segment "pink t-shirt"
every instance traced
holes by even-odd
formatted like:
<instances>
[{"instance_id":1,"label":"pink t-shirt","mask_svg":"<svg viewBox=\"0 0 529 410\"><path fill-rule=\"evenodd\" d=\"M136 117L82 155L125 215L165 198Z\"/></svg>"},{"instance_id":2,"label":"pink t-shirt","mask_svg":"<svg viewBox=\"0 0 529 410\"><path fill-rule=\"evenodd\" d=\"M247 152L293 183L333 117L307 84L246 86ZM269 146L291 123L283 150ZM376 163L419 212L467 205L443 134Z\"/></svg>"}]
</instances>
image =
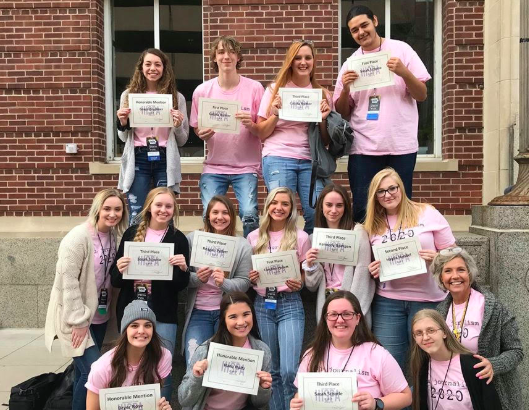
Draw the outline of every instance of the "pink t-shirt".
<instances>
[{"instance_id":1,"label":"pink t-shirt","mask_svg":"<svg viewBox=\"0 0 529 410\"><path fill-rule=\"evenodd\" d=\"M342 285L345 271L345 265L337 264L323 263L325 275L326 284L326 288L335 288L340 289Z\"/></svg>"},{"instance_id":2,"label":"pink t-shirt","mask_svg":"<svg viewBox=\"0 0 529 410\"><path fill-rule=\"evenodd\" d=\"M237 393L229 391L221 390L212 388L206 402L204 409L207 410L223 410L227 409L234 410L239 410L243 409L246 405L248 398L248 394L242 393ZM244 343L243 348L252 349L249 340L247 339L245 345Z\"/></svg>"},{"instance_id":3,"label":"pink t-shirt","mask_svg":"<svg viewBox=\"0 0 529 410\"><path fill-rule=\"evenodd\" d=\"M92 364L87 383L85 385L86 388L96 394L100 394L98 390L108 388L112 374L111 362L116 348L115 347L101 356L97 361ZM157 369L161 378L164 379L168 376L172 368L172 357L170 352L166 348L162 347L162 356ZM127 365L127 375L122 387L132 386L133 381L140 364L133 366Z\"/></svg>"},{"instance_id":4,"label":"pink t-shirt","mask_svg":"<svg viewBox=\"0 0 529 410\"><path fill-rule=\"evenodd\" d=\"M474 353L478 353L478 341L482 326L484 312L485 300L484 295L472 288L471 291L468 307L465 316L461 339L461 344ZM465 308L466 302L455 306L455 310L457 329L461 332L461 322ZM453 330L453 323L452 306L450 306L446 319L449 328Z\"/></svg>"},{"instance_id":5,"label":"pink t-shirt","mask_svg":"<svg viewBox=\"0 0 529 410\"><path fill-rule=\"evenodd\" d=\"M297 247L296 251L299 263L302 263L305 259L306 252L311 248L311 245L309 237L305 232L300 229L297 229ZM269 232L270 237L269 248L269 253L277 252L279 249L281 240L284 234L284 230L274 232ZM248 234L247 239L252 246L255 247L257 243L259 235L259 230L257 229ZM254 288L259 295L264 297L267 289L254 286ZM277 292L291 292L291 291L286 284L277 288Z\"/></svg>"},{"instance_id":6,"label":"pink t-shirt","mask_svg":"<svg viewBox=\"0 0 529 410\"><path fill-rule=\"evenodd\" d=\"M389 229L382 235L374 235L370 239L372 245L387 243L413 237L418 237L423 250L438 250L446 248L455 243L455 239L447 221L433 206L426 205L419 216L419 223L416 227L404 229L400 229L396 225L397 215L388 215L388 219L391 229L391 233ZM397 279L379 283L377 289L376 293L386 298L410 301L423 301L438 302L445 299L446 293L439 289L428 267L427 273L404 278Z\"/></svg>"},{"instance_id":7,"label":"pink t-shirt","mask_svg":"<svg viewBox=\"0 0 529 410\"><path fill-rule=\"evenodd\" d=\"M167 147L167 142L171 129L170 127L138 127L134 129L134 147L147 145L146 139L153 136L157 137L159 146L163 147ZM155 92L146 92L146 94L158 94Z\"/></svg>"},{"instance_id":8,"label":"pink t-shirt","mask_svg":"<svg viewBox=\"0 0 529 410\"><path fill-rule=\"evenodd\" d=\"M261 173L261 143L258 137L250 132L245 126L240 125L240 134L229 134L217 132L207 141L207 156L204 162L203 173L228 174ZM196 88L193 94L190 118L190 124L193 128L198 126L198 116L199 98L211 98L230 101L238 101L241 105L241 111L245 111L251 114L253 122L257 123L257 115L264 90L259 82L240 75L239 85L233 89L226 91L219 86L217 77L203 83Z\"/></svg>"},{"instance_id":9,"label":"pink t-shirt","mask_svg":"<svg viewBox=\"0 0 529 410\"><path fill-rule=\"evenodd\" d=\"M460 355L455 355L451 361L439 361L431 360L431 374L428 375L428 390L430 393L427 401L429 410L433 410L437 407L437 410L473 410L471 399L462 373L460 359ZM438 394L442 387L443 393ZM442 382L446 379L444 386ZM447 368L450 362L450 369Z\"/></svg>"},{"instance_id":10,"label":"pink t-shirt","mask_svg":"<svg viewBox=\"0 0 529 410\"><path fill-rule=\"evenodd\" d=\"M358 386L358 391L367 391L374 397L382 397L392 393L401 392L409 386L398 364L388 351L381 346L370 342L366 342L360 345L356 346L351 354L351 349L340 350L334 347L331 342L330 348L324 356L323 371L332 372L351 372L356 373ZM312 353L305 354L299 366L298 373L307 372ZM294 382L297 388L297 376Z\"/></svg>"},{"instance_id":11,"label":"pink t-shirt","mask_svg":"<svg viewBox=\"0 0 529 410\"><path fill-rule=\"evenodd\" d=\"M215 282L212 276L210 276L207 282L200 285L200 287L198 288L194 306L196 309L208 311L219 310L222 297L222 292L220 288L216 286Z\"/></svg>"},{"instance_id":12,"label":"pink t-shirt","mask_svg":"<svg viewBox=\"0 0 529 410\"><path fill-rule=\"evenodd\" d=\"M416 100L412 98L402 77L394 75L395 84L391 86L368 90L350 92L349 103L351 110L350 124L355 134L350 154L378 155L405 154L418 152L418 114ZM432 78L426 68L415 51L407 44L401 41L389 39L385 39L382 44L381 51L389 51L392 57L398 57L419 81L425 82ZM378 120L366 120L369 97L375 94L380 97L380 111ZM333 97L334 103L338 100L343 89L342 76L347 69L347 61L341 68L335 88ZM352 56L357 56L363 54L360 47ZM378 48L372 51L364 51L364 54L379 52Z\"/></svg>"},{"instance_id":13,"label":"pink t-shirt","mask_svg":"<svg viewBox=\"0 0 529 410\"><path fill-rule=\"evenodd\" d=\"M94 231L92 238L94 250L94 269L95 273L98 297L99 297L101 289L107 289L107 308L106 313L102 315L96 310L93 318L92 323L97 324L105 323L109 320L110 314L110 305L112 298L112 290L109 270L116 256L116 245L112 236L112 245L111 242L111 233L98 232Z\"/></svg>"}]
</instances>

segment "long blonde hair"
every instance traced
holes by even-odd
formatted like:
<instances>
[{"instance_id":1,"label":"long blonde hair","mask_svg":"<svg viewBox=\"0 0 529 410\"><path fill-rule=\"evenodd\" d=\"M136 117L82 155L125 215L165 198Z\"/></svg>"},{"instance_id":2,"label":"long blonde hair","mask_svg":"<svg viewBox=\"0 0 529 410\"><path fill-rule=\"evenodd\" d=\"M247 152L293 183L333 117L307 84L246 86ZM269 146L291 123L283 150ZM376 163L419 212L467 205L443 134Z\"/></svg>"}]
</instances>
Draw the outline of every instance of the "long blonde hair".
<instances>
[{"instance_id":1,"label":"long blonde hair","mask_svg":"<svg viewBox=\"0 0 529 410\"><path fill-rule=\"evenodd\" d=\"M413 384L413 395L412 406L413 410L420 410L420 372L425 362L430 360L430 356L417 344L413 335L413 330L416 323L421 320L428 318L435 322L445 336L444 343L447 349L455 355L460 354L473 354L459 343L448 327L445 320L440 313L432 309L423 309L416 313L412 320L411 333L410 360L410 368Z\"/></svg>"},{"instance_id":2,"label":"long blonde hair","mask_svg":"<svg viewBox=\"0 0 529 410\"><path fill-rule=\"evenodd\" d=\"M368 192L366 216L364 226L369 236L383 234L387 229L387 218L386 210L380 204L376 196L376 191L378 190L383 179L389 177L393 178L398 186L402 197L397 209L397 219L396 226L406 229L414 227L418 225L419 215L427 205L418 203L409 199L406 194L403 182L398 173L392 168L388 167L378 172L371 181Z\"/></svg>"},{"instance_id":3,"label":"long blonde hair","mask_svg":"<svg viewBox=\"0 0 529 410\"><path fill-rule=\"evenodd\" d=\"M259 227L259 237L256 245L254 248L254 254L260 254L269 253L270 234L268 230L271 222L271 218L268 212L271 203L277 194L286 193L289 197L291 207L291 211L287 219L284 231L285 231L280 243L279 251L293 250L297 250L297 229L296 225L297 221L297 207L294 194L288 187L279 187L270 191L266 199L261 220Z\"/></svg>"},{"instance_id":4,"label":"long blonde hair","mask_svg":"<svg viewBox=\"0 0 529 410\"><path fill-rule=\"evenodd\" d=\"M273 83L275 84L272 90L272 85L269 86L272 92L272 94L269 105L267 109L267 113L270 114L270 110L274 99L280 88L284 87L292 79L292 64L300 49L304 46L308 46L311 50L313 58L313 67L310 76L310 81L313 89L322 89L323 96L329 103L329 98L328 91L317 82L316 75L316 67L317 63L315 51L313 43L303 40L299 40L293 42L287 51L285 57L285 59Z\"/></svg>"},{"instance_id":5,"label":"long blonde hair","mask_svg":"<svg viewBox=\"0 0 529 410\"><path fill-rule=\"evenodd\" d=\"M96 228L97 223L99 219L99 215L102 207L107 199L111 197L117 197L121 202L123 208L121 221L113 228L118 236L122 234L128 226L128 209L126 205L125 200L121 192L116 189L112 188L108 188L100 191L96 194L93 200L89 211L88 218L88 222L92 227Z\"/></svg>"},{"instance_id":6,"label":"long blonde hair","mask_svg":"<svg viewBox=\"0 0 529 410\"><path fill-rule=\"evenodd\" d=\"M150 208L155 199L155 197L161 194L168 194L172 197L174 206L173 221L175 229L178 224L178 216L179 210L177 202L176 197L172 189L165 187L160 187L152 189L147 196L142 210L139 215L141 221L138 226L133 242L143 242L145 239L146 231L149 226L152 217L151 213Z\"/></svg>"}]
</instances>

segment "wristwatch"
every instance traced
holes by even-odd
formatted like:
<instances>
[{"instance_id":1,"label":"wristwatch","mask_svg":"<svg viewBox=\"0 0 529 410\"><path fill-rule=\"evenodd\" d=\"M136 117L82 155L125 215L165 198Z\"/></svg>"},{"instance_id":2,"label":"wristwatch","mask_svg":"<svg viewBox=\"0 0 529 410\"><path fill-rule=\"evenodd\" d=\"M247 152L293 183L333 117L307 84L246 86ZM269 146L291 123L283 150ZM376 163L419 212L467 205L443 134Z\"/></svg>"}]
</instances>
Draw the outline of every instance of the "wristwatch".
<instances>
[{"instance_id":1,"label":"wristwatch","mask_svg":"<svg viewBox=\"0 0 529 410\"><path fill-rule=\"evenodd\" d=\"M384 402L379 398L375 398L375 410L383 410L384 408Z\"/></svg>"}]
</instances>

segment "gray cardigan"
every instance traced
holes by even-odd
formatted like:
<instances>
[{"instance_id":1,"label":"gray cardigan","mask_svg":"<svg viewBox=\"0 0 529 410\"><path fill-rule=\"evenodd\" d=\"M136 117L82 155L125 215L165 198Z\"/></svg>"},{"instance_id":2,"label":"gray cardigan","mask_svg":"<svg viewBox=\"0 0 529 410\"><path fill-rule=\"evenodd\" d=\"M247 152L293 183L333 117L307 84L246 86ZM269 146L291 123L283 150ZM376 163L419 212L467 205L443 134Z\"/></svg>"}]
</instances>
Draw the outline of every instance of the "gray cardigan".
<instances>
[{"instance_id":1,"label":"gray cardigan","mask_svg":"<svg viewBox=\"0 0 529 410\"><path fill-rule=\"evenodd\" d=\"M180 193L180 183L182 179L180 155L178 148L184 145L187 141L189 133L189 125L186 106L186 101L182 94L178 93L178 103L179 111L183 114L184 118L180 127L172 127L168 138L166 150L167 172L167 186L177 193ZM134 128L123 131L118 131L118 136L125 144L121 160L121 164L119 176L118 189L122 190L125 194L128 192L134 180L135 170L134 133ZM122 107L128 96L129 90L127 89L122 94L120 100L120 107Z\"/></svg>"},{"instance_id":2,"label":"gray cardigan","mask_svg":"<svg viewBox=\"0 0 529 410\"><path fill-rule=\"evenodd\" d=\"M474 283L473 288L484 295L485 299L484 314L481 332L478 339L478 354L488 359L492 365L494 372L494 383L501 402L503 409L522 409L522 401L520 379L516 368L524 357L522 345L518 333L518 327L514 317L496 298L493 294ZM437 309L445 318L452 303L452 297L449 293L447 298L437 305Z\"/></svg>"},{"instance_id":3,"label":"gray cardigan","mask_svg":"<svg viewBox=\"0 0 529 410\"><path fill-rule=\"evenodd\" d=\"M183 410L200 410L204 409L208 397L212 388L202 387L202 382L203 376L199 377L195 377L192 370L193 366L196 362L207 358L209 346L209 340L198 347L192 357L184 377L178 389L178 400ZM269 347L263 342L254 338L249 334L249 339L252 349L256 350L260 350L264 352L262 371L270 372L271 362L271 353ZM259 386L258 395L249 395L252 405L257 408L262 408L269 402L271 394L271 388L265 389Z\"/></svg>"},{"instance_id":4,"label":"gray cardigan","mask_svg":"<svg viewBox=\"0 0 529 410\"><path fill-rule=\"evenodd\" d=\"M357 266L346 266L342 283L341 290L347 290L353 293L359 300L364 317L369 328L371 328L371 305L376 289L376 283L372 278L368 270L368 266L371 261L371 247L367 233L361 224L356 224L354 230L359 232L359 243L358 262ZM325 276L322 263L318 263L318 268L313 272L305 271L305 284L310 291L317 291L316 316L317 321L319 322L323 305L325 301L325 293L326 285Z\"/></svg>"},{"instance_id":5,"label":"gray cardigan","mask_svg":"<svg viewBox=\"0 0 529 410\"><path fill-rule=\"evenodd\" d=\"M242 237L238 237L237 250L233 268L229 274L229 278L225 279L220 289L225 293L237 291L246 292L249 288L251 284L248 274L252 268L251 256L253 252L251 245ZM183 355L185 346L185 336L187 328L196 299L198 288L204 284L198 278L196 272L191 271L187 294L185 321L182 335L184 340L181 349ZM187 235L191 254L194 235L194 231Z\"/></svg>"}]
</instances>

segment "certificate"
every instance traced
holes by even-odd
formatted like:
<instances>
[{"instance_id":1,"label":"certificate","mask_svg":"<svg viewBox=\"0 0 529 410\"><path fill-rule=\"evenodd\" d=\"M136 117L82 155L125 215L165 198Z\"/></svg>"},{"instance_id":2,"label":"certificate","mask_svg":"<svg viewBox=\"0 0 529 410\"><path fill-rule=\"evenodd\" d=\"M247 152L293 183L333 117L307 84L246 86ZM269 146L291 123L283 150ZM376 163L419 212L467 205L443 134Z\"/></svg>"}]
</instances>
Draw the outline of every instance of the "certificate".
<instances>
[{"instance_id":1,"label":"certificate","mask_svg":"<svg viewBox=\"0 0 529 410\"><path fill-rule=\"evenodd\" d=\"M224 271L231 272L234 264L237 248L237 244L238 238L230 236L197 231L193 236L193 240L190 265L196 267L208 266L220 268Z\"/></svg>"},{"instance_id":2,"label":"certificate","mask_svg":"<svg viewBox=\"0 0 529 410\"><path fill-rule=\"evenodd\" d=\"M299 264L296 251L291 251L286 251L263 254L252 255L252 261L253 269L259 272L259 279L256 284L259 288L283 286L287 279L294 279L301 280L301 276Z\"/></svg>"},{"instance_id":3,"label":"certificate","mask_svg":"<svg viewBox=\"0 0 529 410\"><path fill-rule=\"evenodd\" d=\"M198 117L198 128L210 128L218 132L234 134L239 134L240 125L240 121L235 118L235 114L240 111L240 101L230 101L206 98L199 98Z\"/></svg>"},{"instance_id":4,"label":"certificate","mask_svg":"<svg viewBox=\"0 0 529 410\"><path fill-rule=\"evenodd\" d=\"M174 253L174 244L170 243L138 242L126 241L124 245L124 256L131 258L129 266L123 273L123 279L142 280L172 280L173 276L173 266L169 263L169 259Z\"/></svg>"},{"instance_id":5,"label":"certificate","mask_svg":"<svg viewBox=\"0 0 529 410\"><path fill-rule=\"evenodd\" d=\"M170 111L173 105L173 96L170 94L138 94L130 93L128 95L129 107L131 108L131 112L129 116L131 127L173 127L173 119Z\"/></svg>"},{"instance_id":6,"label":"certificate","mask_svg":"<svg viewBox=\"0 0 529 410\"><path fill-rule=\"evenodd\" d=\"M343 265L357 265L358 255L358 245L359 247L357 232L352 230L347 230L320 228L314 228L312 240L312 247L319 249L317 261L321 262L336 263Z\"/></svg>"},{"instance_id":7,"label":"certificate","mask_svg":"<svg viewBox=\"0 0 529 410\"><path fill-rule=\"evenodd\" d=\"M357 391L357 381L355 373L332 373L319 372L315 373L298 373L298 391L299 397L303 399L304 405L304 410L322 410L326 409L339 410L358 410L358 404L352 402L352 397Z\"/></svg>"},{"instance_id":8,"label":"certificate","mask_svg":"<svg viewBox=\"0 0 529 410\"><path fill-rule=\"evenodd\" d=\"M364 54L352 57L347 60L348 70L353 70L358 73L359 77L350 86L350 91L357 91L384 87L394 85L394 75L386 65L390 57L389 51L375 52L377 53Z\"/></svg>"},{"instance_id":9,"label":"certificate","mask_svg":"<svg viewBox=\"0 0 529 410\"><path fill-rule=\"evenodd\" d=\"M379 278L381 282L422 274L427 272L425 260L419 256L419 250L421 250L421 244L416 236L411 238L388 243L376 245L372 247L375 259L381 261L380 272Z\"/></svg>"},{"instance_id":10,"label":"certificate","mask_svg":"<svg viewBox=\"0 0 529 410\"><path fill-rule=\"evenodd\" d=\"M282 107L279 111L279 119L290 121L311 122L322 122L322 114L320 110L320 105L322 97L322 89L288 88L279 88L278 92L281 98L282 103Z\"/></svg>"},{"instance_id":11,"label":"certificate","mask_svg":"<svg viewBox=\"0 0 529 410\"><path fill-rule=\"evenodd\" d=\"M99 392L99 401L101 410L156 410L158 401L160 400L160 384L149 384L147 385L141 385L125 387L102 389Z\"/></svg>"},{"instance_id":12,"label":"certificate","mask_svg":"<svg viewBox=\"0 0 529 410\"><path fill-rule=\"evenodd\" d=\"M264 352L260 350L249 349L210 342L207 359L208 365L203 377L202 386L241 393L257 395L259 386L259 379L256 373L262 369L263 358Z\"/></svg>"}]
</instances>

